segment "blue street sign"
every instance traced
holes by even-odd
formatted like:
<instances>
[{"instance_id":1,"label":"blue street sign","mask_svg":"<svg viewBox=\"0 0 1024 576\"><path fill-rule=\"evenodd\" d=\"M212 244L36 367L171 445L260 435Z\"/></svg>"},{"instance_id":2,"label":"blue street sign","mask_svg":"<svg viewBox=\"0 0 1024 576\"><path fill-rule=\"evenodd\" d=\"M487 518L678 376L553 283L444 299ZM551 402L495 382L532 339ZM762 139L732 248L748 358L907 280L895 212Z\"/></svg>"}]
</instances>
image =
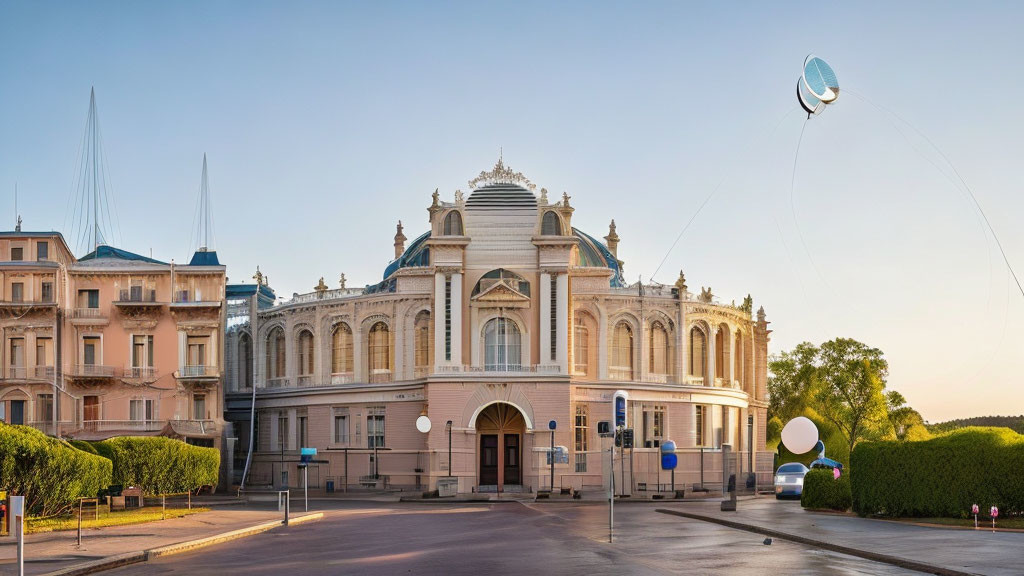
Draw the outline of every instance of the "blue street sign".
<instances>
[{"instance_id":1,"label":"blue street sign","mask_svg":"<svg viewBox=\"0 0 1024 576\"><path fill-rule=\"evenodd\" d=\"M664 454L665 453L674 453L676 449L676 445L674 441L668 440L661 443L660 447L660 451Z\"/></svg>"},{"instance_id":2,"label":"blue street sign","mask_svg":"<svg viewBox=\"0 0 1024 576\"><path fill-rule=\"evenodd\" d=\"M626 398L621 396L615 396L615 423L616 427L624 427L626 424Z\"/></svg>"},{"instance_id":3,"label":"blue street sign","mask_svg":"<svg viewBox=\"0 0 1024 576\"><path fill-rule=\"evenodd\" d=\"M661 458L661 468L664 470L674 470L677 466L677 455L673 452L671 453L662 453Z\"/></svg>"},{"instance_id":4,"label":"blue street sign","mask_svg":"<svg viewBox=\"0 0 1024 576\"><path fill-rule=\"evenodd\" d=\"M555 430L556 428L556 422L555 420L551 420L550 422L549 420L549 430Z\"/></svg>"},{"instance_id":5,"label":"blue street sign","mask_svg":"<svg viewBox=\"0 0 1024 576\"><path fill-rule=\"evenodd\" d=\"M300 462L304 464L309 463L312 459L317 453L317 448L301 448L300 455Z\"/></svg>"}]
</instances>

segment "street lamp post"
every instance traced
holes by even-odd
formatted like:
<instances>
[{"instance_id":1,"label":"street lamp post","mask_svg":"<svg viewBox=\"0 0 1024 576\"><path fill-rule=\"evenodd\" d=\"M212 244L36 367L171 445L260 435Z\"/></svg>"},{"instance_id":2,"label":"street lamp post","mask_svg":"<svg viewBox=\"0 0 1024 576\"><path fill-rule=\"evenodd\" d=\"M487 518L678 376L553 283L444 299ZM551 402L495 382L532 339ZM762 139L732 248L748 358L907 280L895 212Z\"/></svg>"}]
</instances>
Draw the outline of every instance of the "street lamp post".
<instances>
[{"instance_id":1,"label":"street lamp post","mask_svg":"<svg viewBox=\"0 0 1024 576\"><path fill-rule=\"evenodd\" d=\"M449 419L446 423L446 428L448 439L448 476L451 477L452 475L452 428L453 422Z\"/></svg>"}]
</instances>

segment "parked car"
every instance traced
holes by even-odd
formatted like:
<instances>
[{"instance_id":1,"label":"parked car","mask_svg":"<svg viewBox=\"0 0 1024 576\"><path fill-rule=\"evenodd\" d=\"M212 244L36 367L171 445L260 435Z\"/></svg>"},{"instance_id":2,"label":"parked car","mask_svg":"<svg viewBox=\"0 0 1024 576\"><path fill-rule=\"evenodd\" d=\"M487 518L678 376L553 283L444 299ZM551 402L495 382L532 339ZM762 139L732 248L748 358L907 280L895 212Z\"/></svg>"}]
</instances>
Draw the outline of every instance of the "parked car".
<instances>
[{"instance_id":1,"label":"parked car","mask_svg":"<svg viewBox=\"0 0 1024 576\"><path fill-rule=\"evenodd\" d=\"M774 483L777 500L786 497L800 497L802 493L804 478L808 471L807 467L800 463L786 463L779 467L775 475Z\"/></svg>"}]
</instances>

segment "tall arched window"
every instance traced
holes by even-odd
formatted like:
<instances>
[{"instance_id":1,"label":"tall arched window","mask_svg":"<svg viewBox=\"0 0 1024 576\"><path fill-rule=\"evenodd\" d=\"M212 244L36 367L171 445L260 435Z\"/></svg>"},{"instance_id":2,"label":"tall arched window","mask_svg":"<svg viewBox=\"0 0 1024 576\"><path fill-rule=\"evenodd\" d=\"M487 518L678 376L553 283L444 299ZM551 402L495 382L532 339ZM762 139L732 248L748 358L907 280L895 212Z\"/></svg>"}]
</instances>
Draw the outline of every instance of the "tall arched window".
<instances>
[{"instance_id":1,"label":"tall arched window","mask_svg":"<svg viewBox=\"0 0 1024 576\"><path fill-rule=\"evenodd\" d=\"M485 371L513 371L521 369L521 334L517 325L512 321L506 318L493 318L486 323L484 329Z\"/></svg>"},{"instance_id":2,"label":"tall arched window","mask_svg":"<svg viewBox=\"0 0 1024 576\"><path fill-rule=\"evenodd\" d=\"M703 331L696 327L693 327L690 332L689 353L689 375L699 377L706 378L706 358L707 338Z\"/></svg>"},{"instance_id":3,"label":"tall arched window","mask_svg":"<svg viewBox=\"0 0 1024 576\"><path fill-rule=\"evenodd\" d=\"M417 368L422 368L430 365L429 347L430 312L422 311L416 315L414 330L414 348L415 352L414 365Z\"/></svg>"},{"instance_id":4,"label":"tall arched window","mask_svg":"<svg viewBox=\"0 0 1024 576\"><path fill-rule=\"evenodd\" d=\"M562 229L561 222L557 214L552 211L546 211L543 217L541 235L562 235Z\"/></svg>"},{"instance_id":5,"label":"tall arched window","mask_svg":"<svg viewBox=\"0 0 1024 576\"><path fill-rule=\"evenodd\" d=\"M574 360L574 370L575 374L584 376L588 374L589 356L589 332L585 320L585 313L578 312L574 315L573 338Z\"/></svg>"},{"instance_id":6,"label":"tall arched window","mask_svg":"<svg viewBox=\"0 0 1024 576\"><path fill-rule=\"evenodd\" d=\"M618 322L615 326L613 333L612 346L612 365L610 366L611 376L616 379L629 380L633 379L634 355L634 350L633 333L629 324L624 320Z\"/></svg>"},{"instance_id":7,"label":"tall arched window","mask_svg":"<svg viewBox=\"0 0 1024 576\"><path fill-rule=\"evenodd\" d=\"M353 343L352 332L349 326L344 323L340 323L334 329L332 335L332 374L341 374L353 372Z\"/></svg>"},{"instance_id":8,"label":"tall arched window","mask_svg":"<svg viewBox=\"0 0 1024 576\"><path fill-rule=\"evenodd\" d=\"M445 216L443 224L443 235L450 236L452 235L457 236L463 235L462 217L458 210L452 210Z\"/></svg>"},{"instance_id":9,"label":"tall arched window","mask_svg":"<svg viewBox=\"0 0 1024 576\"><path fill-rule=\"evenodd\" d=\"M655 321L651 325L649 340L650 353L649 364L649 372L652 374L669 374L671 371L671 365L668 332L663 324L659 321Z\"/></svg>"},{"instance_id":10,"label":"tall arched window","mask_svg":"<svg viewBox=\"0 0 1024 576\"><path fill-rule=\"evenodd\" d=\"M370 329L368 341L368 354L370 382L383 382L390 381L391 373L390 332L385 322L378 322Z\"/></svg>"},{"instance_id":11,"label":"tall arched window","mask_svg":"<svg viewBox=\"0 0 1024 576\"><path fill-rule=\"evenodd\" d=\"M274 327L268 335L266 357L266 371L268 379L279 379L286 377L286 346L284 332L281 327Z\"/></svg>"},{"instance_id":12,"label":"tall arched window","mask_svg":"<svg viewBox=\"0 0 1024 576\"><path fill-rule=\"evenodd\" d=\"M241 388L248 388L252 386L253 355L251 338L248 334L243 332L239 335L238 346L237 386Z\"/></svg>"},{"instance_id":13,"label":"tall arched window","mask_svg":"<svg viewBox=\"0 0 1024 576\"><path fill-rule=\"evenodd\" d=\"M741 333L737 331L735 338L734 350L733 354L734 356L734 362L733 379L738 380L742 387L743 379L743 345Z\"/></svg>"},{"instance_id":14,"label":"tall arched window","mask_svg":"<svg viewBox=\"0 0 1024 576\"><path fill-rule=\"evenodd\" d=\"M301 376L307 376L313 374L314 369L313 365L314 361L313 342L313 334L308 330L302 330L299 334L297 341L297 345L298 373Z\"/></svg>"},{"instance_id":15,"label":"tall arched window","mask_svg":"<svg viewBox=\"0 0 1024 576\"><path fill-rule=\"evenodd\" d=\"M727 367L728 355L727 347L729 343L728 332L728 328L724 325L720 325L715 336L715 378L725 378Z\"/></svg>"}]
</instances>

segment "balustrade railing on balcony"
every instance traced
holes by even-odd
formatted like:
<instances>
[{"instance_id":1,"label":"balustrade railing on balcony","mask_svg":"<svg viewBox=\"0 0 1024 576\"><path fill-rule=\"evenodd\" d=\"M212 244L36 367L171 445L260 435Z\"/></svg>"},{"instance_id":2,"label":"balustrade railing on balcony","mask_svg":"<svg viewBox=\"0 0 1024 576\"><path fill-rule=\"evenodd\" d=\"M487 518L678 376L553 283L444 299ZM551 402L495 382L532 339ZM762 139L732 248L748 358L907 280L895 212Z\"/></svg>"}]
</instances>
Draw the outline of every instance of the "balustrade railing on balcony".
<instances>
[{"instance_id":1,"label":"balustrade railing on balcony","mask_svg":"<svg viewBox=\"0 0 1024 576\"><path fill-rule=\"evenodd\" d=\"M219 374L216 366L200 365L184 365L179 368L179 377L186 378L217 377Z\"/></svg>"},{"instance_id":2,"label":"balustrade railing on balcony","mask_svg":"<svg viewBox=\"0 0 1024 576\"><path fill-rule=\"evenodd\" d=\"M123 374L123 378L136 379L144 379L155 378L157 373L155 367L141 367L131 366L125 368Z\"/></svg>"},{"instance_id":3,"label":"balustrade railing on balcony","mask_svg":"<svg viewBox=\"0 0 1024 576\"><path fill-rule=\"evenodd\" d=\"M26 379L27 377L28 371L27 367L21 366L12 366L8 368L8 378L13 379Z\"/></svg>"},{"instance_id":4,"label":"balustrade railing on balcony","mask_svg":"<svg viewBox=\"0 0 1024 576\"><path fill-rule=\"evenodd\" d=\"M115 368L112 366L108 366L92 364L79 364L73 366L71 372L71 376L86 377L109 378L115 377Z\"/></svg>"},{"instance_id":5,"label":"balustrade railing on balcony","mask_svg":"<svg viewBox=\"0 0 1024 576\"><path fill-rule=\"evenodd\" d=\"M36 366L33 370L34 376L36 379L47 380L52 380L54 376L54 366Z\"/></svg>"},{"instance_id":6,"label":"balustrade railing on balcony","mask_svg":"<svg viewBox=\"0 0 1024 576\"><path fill-rule=\"evenodd\" d=\"M118 303L156 303L156 289L151 289L145 290L140 287L135 287L131 289L121 289L119 292L119 298Z\"/></svg>"},{"instance_id":7,"label":"balustrade railing on balcony","mask_svg":"<svg viewBox=\"0 0 1024 576\"><path fill-rule=\"evenodd\" d=\"M622 380L626 381L633 380L633 371L631 368L621 367L609 367L609 378L615 380Z\"/></svg>"},{"instance_id":8,"label":"balustrade railing on balcony","mask_svg":"<svg viewBox=\"0 0 1024 576\"><path fill-rule=\"evenodd\" d=\"M277 378L271 378L267 380L267 388L278 388L287 387L289 384L289 379L286 377L279 377Z\"/></svg>"},{"instance_id":9,"label":"balustrade railing on balcony","mask_svg":"<svg viewBox=\"0 0 1024 576\"><path fill-rule=\"evenodd\" d=\"M102 316L100 308L74 308L71 315L73 319L92 319L101 318Z\"/></svg>"},{"instance_id":10,"label":"balustrade railing on balcony","mask_svg":"<svg viewBox=\"0 0 1024 576\"><path fill-rule=\"evenodd\" d=\"M481 366L461 365L440 365L433 368L435 374L459 374L463 373L472 374L485 374L489 373L500 374L557 374L561 373L561 368L557 365L485 365Z\"/></svg>"},{"instance_id":11,"label":"balustrade railing on balcony","mask_svg":"<svg viewBox=\"0 0 1024 576\"><path fill-rule=\"evenodd\" d=\"M385 371L375 371L370 374L369 379L369 383L386 383L392 381L392 374L390 370Z\"/></svg>"},{"instance_id":12,"label":"balustrade railing on balcony","mask_svg":"<svg viewBox=\"0 0 1024 576\"><path fill-rule=\"evenodd\" d=\"M705 385L703 376L698 376L690 375L686 377L686 384L692 386L703 386Z\"/></svg>"},{"instance_id":13,"label":"balustrade railing on balcony","mask_svg":"<svg viewBox=\"0 0 1024 576\"><path fill-rule=\"evenodd\" d=\"M302 387L309 387L314 386L313 375L297 375L297 386Z\"/></svg>"},{"instance_id":14,"label":"balustrade railing on balcony","mask_svg":"<svg viewBox=\"0 0 1024 576\"><path fill-rule=\"evenodd\" d=\"M354 382L354 374L351 372L346 372L342 373L335 373L331 375L331 385L340 385L352 383Z\"/></svg>"},{"instance_id":15,"label":"balustrade railing on balcony","mask_svg":"<svg viewBox=\"0 0 1024 576\"><path fill-rule=\"evenodd\" d=\"M428 376L431 372L431 366L414 366L414 378L424 378Z\"/></svg>"},{"instance_id":16,"label":"balustrade railing on balcony","mask_svg":"<svg viewBox=\"0 0 1024 576\"><path fill-rule=\"evenodd\" d=\"M162 430L166 422L162 420L120 420L100 419L102 420L84 420L82 423L82 429L90 432L124 431L145 432L149 432Z\"/></svg>"},{"instance_id":17,"label":"balustrade railing on balcony","mask_svg":"<svg viewBox=\"0 0 1024 576\"><path fill-rule=\"evenodd\" d=\"M647 373L649 374L643 374L641 378L641 382L650 383L665 384L669 383L671 379L671 375L667 374Z\"/></svg>"}]
</instances>

